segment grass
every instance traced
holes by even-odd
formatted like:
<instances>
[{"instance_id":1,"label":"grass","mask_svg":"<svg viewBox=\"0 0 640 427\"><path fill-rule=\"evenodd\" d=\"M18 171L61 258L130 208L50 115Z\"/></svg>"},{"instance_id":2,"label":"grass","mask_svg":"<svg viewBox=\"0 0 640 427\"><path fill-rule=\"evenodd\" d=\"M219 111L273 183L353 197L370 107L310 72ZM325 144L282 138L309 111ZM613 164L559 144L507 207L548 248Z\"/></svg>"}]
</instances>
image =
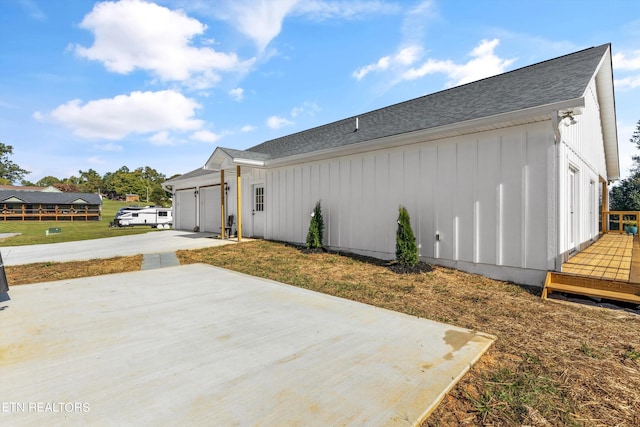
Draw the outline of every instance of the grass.
<instances>
[{"instance_id":1,"label":"grass","mask_svg":"<svg viewBox=\"0 0 640 427\"><path fill-rule=\"evenodd\" d=\"M13 266L9 266L5 267L5 271L10 288L12 286L50 281L70 279L84 277L88 277L132 271L139 271L141 268L143 255L126 257L117 257L109 259L96 259L87 261L58 263L54 262L37 263L25 265Z\"/></svg>"},{"instance_id":2,"label":"grass","mask_svg":"<svg viewBox=\"0 0 640 427\"><path fill-rule=\"evenodd\" d=\"M390 271L384 261L329 253L307 254L292 246L269 241L254 241L241 244L190 251L179 251L178 256L182 264L202 262L381 307L492 334L498 337L497 341L445 397L423 426L475 425L640 426L640 316L622 312L540 300L538 292L532 292L515 285L437 266L429 273L399 275ZM62 278L67 274L85 273L87 263L58 264L6 267L10 287L21 277L41 270L43 279ZM139 269L140 258L129 257L100 261L90 270L99 273L122 268Z\"/></svg>"},{"instance_id":3,"label":"grass","mask_svg":"<svg viewBox=\"0 0 640 427\"><path fill-rule=\"evenodd\" d=\"M64 242L68 241L87 240L91 239L145 233L156 229L149 227L138 227L112 228L107 225L114 218L115 214L120 207L132 205L130 203L114 201L105 199L103 202L102 221L0 221L0 233L22 233L10 238L0 239L0 246L16 246ZM45 230L56 226L63 230L60 234L45 235Z\"/></svg>"}]
</instances>

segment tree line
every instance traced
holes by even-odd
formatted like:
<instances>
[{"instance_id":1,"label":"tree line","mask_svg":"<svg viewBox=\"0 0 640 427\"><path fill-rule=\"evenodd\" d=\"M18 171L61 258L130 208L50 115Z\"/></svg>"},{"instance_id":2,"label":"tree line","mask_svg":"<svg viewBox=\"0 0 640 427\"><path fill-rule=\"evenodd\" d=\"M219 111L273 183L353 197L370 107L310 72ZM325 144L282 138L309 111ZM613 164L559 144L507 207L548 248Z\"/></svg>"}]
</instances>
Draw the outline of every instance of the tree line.
<instances>
[{"instance_id":1,"label":"tree line","mask_svg":"<svg viewBox=\"0 0 640 427\"><path fill-rule=\"evenodd\" d=\"M9 156L13 154L13 146L0 143L0 184L9 185L19 182L24 186L36 186L43 187L52 186L64 192L100 193L111 199L124 199L127 194L137 194L141 202L156 205L170 205L170 195L160 185L168 179L165 175L148 166L137 168L131 171L126 165L113 172L108 172L101 176L98 172L91 168L86 171L79 170L78 176L60 178L52 176L47 176L34 183L25 179L30 172L20 167L10 160Z\"/></svg>"}]
</instances>

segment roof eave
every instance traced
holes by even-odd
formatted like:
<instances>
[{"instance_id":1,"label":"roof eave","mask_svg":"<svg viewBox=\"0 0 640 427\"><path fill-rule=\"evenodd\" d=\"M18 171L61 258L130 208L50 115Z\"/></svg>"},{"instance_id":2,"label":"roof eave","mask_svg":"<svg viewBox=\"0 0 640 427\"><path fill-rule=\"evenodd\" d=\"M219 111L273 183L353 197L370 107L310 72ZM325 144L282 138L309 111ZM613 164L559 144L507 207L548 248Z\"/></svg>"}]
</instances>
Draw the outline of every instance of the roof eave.
<instances>
[{"instance_id":1,"label":"roof eave","mask_svg":"<svg viewBox=\"0 0 640 427\"><path fill-rule=\"evenodd\" d=\"M606 171L608 181L615 181L620 179L620 168L618 142L613 73L612 66L611 47L609 46L594 74L599 105L600 107L600 118L603 136Z\"/></svg>"},{"instance_id":2,"label":"roof eave","mask_svg":"<svg viewBox=\"0 0 640 427\"><path fill-rule=\"evenodd\" d=\"M265 168L265 160L248 159L240 157L235 157L231 155L221 147L217 147L209 158L205 164L204 168L208 170L217 171L233 166L247 166L257 168Z\"/></svg>"},{"instance_id":3,"label":"roof eave","mask_svg":"<svg viewBox=\"0 0 640 427\"><path fill-rule=\"evenodd\" d=\"M558 111L574 108L581 108L585 106L584 97L559 102L461 122L442 126L399 134L323 150L289 156L264 162L266 168L283 166L304 161L320 160L337 156L355 154L367 151L398 146L484 131L550 120L552 115Z\"/></svg>"}]
</instances>

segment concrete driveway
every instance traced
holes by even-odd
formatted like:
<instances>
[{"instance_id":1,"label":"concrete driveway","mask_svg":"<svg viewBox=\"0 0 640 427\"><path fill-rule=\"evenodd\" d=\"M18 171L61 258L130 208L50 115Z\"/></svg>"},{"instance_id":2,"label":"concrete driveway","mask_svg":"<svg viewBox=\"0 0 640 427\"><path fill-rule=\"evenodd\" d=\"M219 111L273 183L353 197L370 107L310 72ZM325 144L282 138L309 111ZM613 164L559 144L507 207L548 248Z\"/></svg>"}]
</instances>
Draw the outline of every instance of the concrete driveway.
<instances>
[{"instance_id":1,"label":"concrete driveway","mask_svg":"<svg viewBox=\"0 0 640 427\"><path fill-rule=\"evenodd\" d=\"M476 360L489 348L495 338L483 334L201 264L11 287L9 301L0 302L0 425L113 425L320 426L414 426L424 419Z\"/></svg>"},{"instance_id":2,"label":"concrete driveway","mask_svg":"<svg viewBox=\"0 0 640 427\"><path fill-rule=\"evenodd\" d=\"M196 233L173 230L165 230L141 234L81 241L25 246L8 247L0 248L4 265L8 266L34 263L39 262L57 262L76 261L143 254L153 254L171 252L183 249L198 249L232 243L236 240L221 240L212 238L214 233Z\"/></svg>"}]
</instances>

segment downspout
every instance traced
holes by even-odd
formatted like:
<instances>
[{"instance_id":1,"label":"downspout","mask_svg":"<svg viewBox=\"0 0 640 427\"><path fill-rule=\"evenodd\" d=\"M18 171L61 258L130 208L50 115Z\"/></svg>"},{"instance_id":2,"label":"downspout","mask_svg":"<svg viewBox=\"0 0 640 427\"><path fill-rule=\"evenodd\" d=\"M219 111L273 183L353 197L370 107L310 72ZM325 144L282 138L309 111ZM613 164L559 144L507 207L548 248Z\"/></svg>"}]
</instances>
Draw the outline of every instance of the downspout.
<instances>
[{"instance_id":1,"label":"downspout","mask_svg":"<svg viewBox=\"0 0 640 427\"><path fill-rule=\"evenodd\" d=\"M559 110L552 111L551 121L554 134L556 181L554 195L556 206L556 218L555 222L556 234L556 240L555 261L554 270L560 273L562 264L561 243L561 234L560 230L561 214L560 196L561 170L561 155L560 151L561 145L561 134L559 128L560 123L559 118Z\"/></svg>"}]
</instances>

